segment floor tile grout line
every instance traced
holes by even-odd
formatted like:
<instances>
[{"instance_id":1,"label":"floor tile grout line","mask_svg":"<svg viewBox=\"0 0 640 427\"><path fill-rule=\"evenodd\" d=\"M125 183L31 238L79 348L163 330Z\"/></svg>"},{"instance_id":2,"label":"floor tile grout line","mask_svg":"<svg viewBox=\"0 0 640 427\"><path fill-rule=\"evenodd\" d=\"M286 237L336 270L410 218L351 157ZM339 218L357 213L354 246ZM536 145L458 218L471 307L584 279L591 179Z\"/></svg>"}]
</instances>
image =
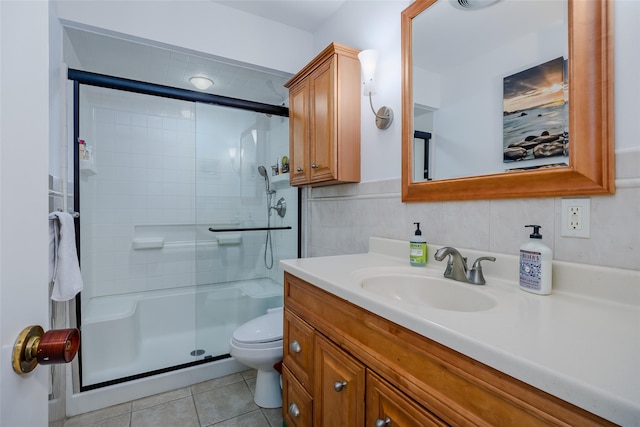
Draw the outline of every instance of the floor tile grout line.
<instances>
[{"instance_id":1,"label":"floor tile grout line","mask_svg":"<svg viewBox=\"0 0 640 427\"><path fill-rule=\"evenodd\" d=\"M196 403L194 394L190 386L189 388L191 392L191 398L194 408L195 411L198 424L198 426L203 427L204 427L201 421L200 412L199 414L198 408Z\"/></svg>"}]
</instances>

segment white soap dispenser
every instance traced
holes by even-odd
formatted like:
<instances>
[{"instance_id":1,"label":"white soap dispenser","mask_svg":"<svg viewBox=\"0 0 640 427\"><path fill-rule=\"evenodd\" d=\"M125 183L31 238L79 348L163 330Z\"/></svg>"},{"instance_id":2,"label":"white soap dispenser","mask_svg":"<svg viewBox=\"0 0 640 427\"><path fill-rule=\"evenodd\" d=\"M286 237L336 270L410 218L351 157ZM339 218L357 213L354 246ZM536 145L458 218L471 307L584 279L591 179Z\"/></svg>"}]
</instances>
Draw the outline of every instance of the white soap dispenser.
<instances>
[{"instance_id":1,"label":"white soap dispenser","mask_svg":"<svg viewBox=\"0 0 640 427\"><path fill-rule=\"evenodd\" d=\"M414 223L417 227L413 236L411 236L410 243L410 264L413 266L426 266L427 260L427 245L426 238L423 237L420 228L420 222Z\"/></svg>"},{"instance_id":2,"label":"white soap dispenser","mask_svg":"<svg viewBox=\"0 0 640 427\"><path fill-rule=\"evenodd\" d=\"M541 241L542 235L539 233L540 225L527 225L524 227L533 227L533 232L530 236L531 240L524 244L520 248L520 257L519 284L521 289L529 292L546 295L551 293L552 283L552 250Z\"/></svg>"}]
</instances>

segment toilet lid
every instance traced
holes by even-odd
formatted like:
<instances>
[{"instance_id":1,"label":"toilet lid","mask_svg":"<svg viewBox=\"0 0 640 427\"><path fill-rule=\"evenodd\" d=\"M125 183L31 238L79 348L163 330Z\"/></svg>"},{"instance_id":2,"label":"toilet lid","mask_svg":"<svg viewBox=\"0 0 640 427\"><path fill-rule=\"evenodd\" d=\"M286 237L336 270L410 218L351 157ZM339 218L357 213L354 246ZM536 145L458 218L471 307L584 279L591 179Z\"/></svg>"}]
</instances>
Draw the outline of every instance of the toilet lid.
<instances>
[{"instance_id":1,"label":"toilet lid","mask_svg":"<svg viewBox=\"0 0 640 427\"><path fill-rule=\"evenodd\" d=\"M282 340L283 336L283 314L282 310L276 310L251 320L238 327L233 333L233 337L236 341L246 343L261 343Z\"/></svg>"}]
</instances>

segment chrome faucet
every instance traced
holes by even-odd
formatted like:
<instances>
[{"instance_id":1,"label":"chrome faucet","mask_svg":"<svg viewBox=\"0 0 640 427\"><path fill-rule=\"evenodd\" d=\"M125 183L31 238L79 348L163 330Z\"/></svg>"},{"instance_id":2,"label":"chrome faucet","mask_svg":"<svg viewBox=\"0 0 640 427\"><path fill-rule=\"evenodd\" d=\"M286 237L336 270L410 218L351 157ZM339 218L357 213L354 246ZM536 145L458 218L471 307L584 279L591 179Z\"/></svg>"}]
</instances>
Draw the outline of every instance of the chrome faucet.
<instances>
[{"instance_id":1,"label":"chrome faucet","mask_svg":"<svg viewBox=\"0 0 640 427\"><path fill-rule=\"evenodd\" d=\"M485 260L494 262L497 258L493 257L480 257L475 260L471 269L469 271L467 264L467 258L462 256L458 250L452 247L441 247L434 255L434 259L441 262L445 256L449 256L446 269L443 276L454 280L477 285L484 285L486 282L483 275L481 261Z\"/></svg>"}]
</instances>

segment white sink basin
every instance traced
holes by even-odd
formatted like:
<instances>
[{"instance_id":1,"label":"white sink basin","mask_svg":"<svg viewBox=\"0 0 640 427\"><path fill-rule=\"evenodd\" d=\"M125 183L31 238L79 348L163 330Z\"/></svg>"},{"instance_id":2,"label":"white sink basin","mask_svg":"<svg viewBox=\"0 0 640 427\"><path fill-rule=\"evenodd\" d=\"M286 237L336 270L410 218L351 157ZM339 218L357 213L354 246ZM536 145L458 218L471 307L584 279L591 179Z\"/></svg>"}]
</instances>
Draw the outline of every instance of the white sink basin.
<instances>
[{"instance_id":1,"label":"white sink basin","mask_svg":"<svg viewBox=\"0 0 640 427\"><path fill-rule=\"evenodd\" d=\"M437 309L462 312L472 312L489 310L496 305L495 300L476 289L475 285L462 283L440 277L434 277L421 275L401 274L380 274L363 278L360 283L363 289L376 295L413 305L425 306Z\"/></svg>"}]
</instances>

